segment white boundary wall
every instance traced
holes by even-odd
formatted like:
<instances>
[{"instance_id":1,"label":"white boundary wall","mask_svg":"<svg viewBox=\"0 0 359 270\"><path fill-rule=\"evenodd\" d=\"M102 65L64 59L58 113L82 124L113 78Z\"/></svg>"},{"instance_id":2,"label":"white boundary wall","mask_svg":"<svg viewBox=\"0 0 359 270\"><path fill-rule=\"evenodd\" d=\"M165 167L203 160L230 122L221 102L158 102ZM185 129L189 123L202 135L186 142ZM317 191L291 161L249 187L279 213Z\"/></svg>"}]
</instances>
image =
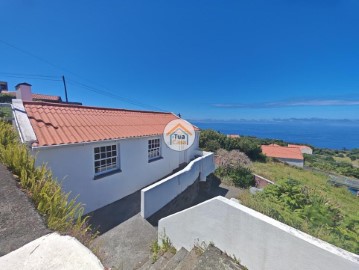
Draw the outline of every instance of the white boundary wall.
<instances>
[{"instance_id":1,"label":"white boundary wall","mask_svg":"<svg viewBox=\"0 0 359 270\"><path fill-rule=\"evenodd\" d=\"M159 241L164 233L169 238L176 249L183 247L190 251L195 244L214 242L217 247L231 256L235 255L248 269L255 270L271 269L280 270L302 270L307 269L316 270L320 269L331 270L359 270L359 256L341 249L293 228L262 214L235 202L219 196L198 205L159 220Z\"/></svg>"},{"instance_id":2,"label":"white boundary wall","mask_svg":"<svg viewBox=\"0 0 359 270\"><path fill-rule=\"evenodd\" d=\"M214 157L212 152L198 151L199 157L190 162L185 168L141 190L141 217L148 218L159 210L175 198L196 181L199 176L201 181L205 181L207 176L215 170Z\"/></svg>"}]
</instances>

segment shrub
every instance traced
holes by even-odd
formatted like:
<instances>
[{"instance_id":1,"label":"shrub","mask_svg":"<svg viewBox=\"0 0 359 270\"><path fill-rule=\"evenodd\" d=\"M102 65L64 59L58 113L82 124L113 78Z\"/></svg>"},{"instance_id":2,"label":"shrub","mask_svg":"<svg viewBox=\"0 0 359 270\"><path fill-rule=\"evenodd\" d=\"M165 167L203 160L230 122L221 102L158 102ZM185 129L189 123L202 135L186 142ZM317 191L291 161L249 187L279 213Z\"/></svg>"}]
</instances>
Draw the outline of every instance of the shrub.
<instances>
[{"instance_id":1,"label":"shrub","mask_svg":"<svg viewBox=\"0 0 359 270\"><path fill-rule=\"evenodd\" d=\"M256 185L255 184L254 176L249 168L243 167L239 165L235 165L237 166L221 166L215 171L215 175L219 176L221 178L229 179L230 182L234 185L238 187L245 188L252 186Z\"/></svg>"},{"instance_id":2,"label":"shrub","mask_svg":"<svg viewBox=\"0 0 359 270\"><path fill-rule=\"evenodd\" d=\"M88 224L89 217L82 217L84 209L83 206L74 199L69 200L69 193L65 194L56 180L52 176L51 172L43 165L40 167L35 167L35 159L29 152L26 146L20 143L15 132L10 124L0 121L0 161L8 167L13 173L19 177L19 182L21 186L27 193L32 200L37 209L45 218L48 228L55 230L61 233L69 234L75 237L85 244L88 245L91 240L96 236Z\"/></svg>"}]
</instances>

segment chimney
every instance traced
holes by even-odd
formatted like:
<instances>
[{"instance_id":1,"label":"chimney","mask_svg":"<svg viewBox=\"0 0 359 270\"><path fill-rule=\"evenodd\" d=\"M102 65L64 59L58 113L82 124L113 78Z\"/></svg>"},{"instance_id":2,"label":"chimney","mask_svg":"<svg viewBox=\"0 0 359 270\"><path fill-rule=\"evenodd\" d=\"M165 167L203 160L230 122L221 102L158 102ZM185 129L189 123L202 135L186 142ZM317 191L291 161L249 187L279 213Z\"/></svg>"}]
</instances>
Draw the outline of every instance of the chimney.
<instances>
[{"instance_id":1,"label":"chimney","mask_svg":"<svg viewBox=\"0 0 359 270\"><path fill-rule=\"evenodd\" d=\"M32 101L32 95L31 88L31 84L24 82L25 83L20 83L15 86L16 90L16 98L25 101Z\"/></svg>"},{"instance_id":2,"label":"chimney","mask_svg":"<svg viewBox=\"0 0 359 270\"><path fill-rule=\"evenodd\" d=\"M5 90L6 92L8 89L8 87L7 82L1 81L0 82L0 93Z\"/></svg>"}]
</instances>

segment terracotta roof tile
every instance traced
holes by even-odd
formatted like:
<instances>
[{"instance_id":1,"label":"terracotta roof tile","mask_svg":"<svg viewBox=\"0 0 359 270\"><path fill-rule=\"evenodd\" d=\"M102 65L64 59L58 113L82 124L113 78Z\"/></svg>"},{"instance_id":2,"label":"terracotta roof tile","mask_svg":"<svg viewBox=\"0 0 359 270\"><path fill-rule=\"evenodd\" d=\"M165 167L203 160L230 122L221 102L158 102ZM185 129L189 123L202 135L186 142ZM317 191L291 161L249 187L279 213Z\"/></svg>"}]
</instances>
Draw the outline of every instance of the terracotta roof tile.
<instances>
[{"instance_id":1,"label":"terracotta roof tile","mask_svg":"<svg viewBox=\"0 0 359 270\"><path fill-rule=\"evenodd\" d=\"M33 93L32 96L33 99L36 100L43 101L56 102L60 102L62 101L60 96L48 95L43 94L39 94ZM16 96L16 92L3 91L0 93L15 97Z\"/></svg>"},{"instance_id":2,"label":"terracotta roof tile","mask_svg":"<svg viewBox=\"0 0 359 270\"><path fill-rule=\"evenodd\" d=\"M171 113L166 113L146 111L136 111L121 109L116 109L91 107L58 103L30 102L24 102L24 106L38 140L37 145L40 146L78 143L134 137L139 137L155 135L161 135L168 122L179 118Z\"/></svg>"},{"instance_id":3,"label":"terracotta roof tile","mask_svg":"<svg viewBox=\"0 0 359 270\"><path fill-rule=\"evenodd\" d=\"M288 147L294 148L305 149L312 149L308 146L304 145L302 145L288 144Z\"/></svg>"},{"instance_id":4,"label":"terracotta roof tile","mask_svg":"<svg viewBox=\"0 0 359 270\"><path fill-rule=\"evenodd\" d=\"M302 160L304 159L300 149L299 148L295 148L287 147L276 145L262 145L261 147L262 151L266 156L271 157L278 158L282 158L295 159Z\"/></svg>"}]
</instances>

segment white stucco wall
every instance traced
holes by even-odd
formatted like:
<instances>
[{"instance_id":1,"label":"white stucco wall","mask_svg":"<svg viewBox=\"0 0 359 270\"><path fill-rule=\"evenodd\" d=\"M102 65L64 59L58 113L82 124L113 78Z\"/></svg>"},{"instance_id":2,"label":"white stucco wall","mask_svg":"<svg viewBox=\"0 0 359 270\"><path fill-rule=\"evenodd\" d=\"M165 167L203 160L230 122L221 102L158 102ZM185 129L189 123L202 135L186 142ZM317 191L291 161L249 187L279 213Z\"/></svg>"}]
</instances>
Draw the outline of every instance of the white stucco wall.
<instances>
[{"instance_id":1,"label":"white stucco wall","mask_svg":"<svg viewBox=\"0 0 359 270\"><path fill-rule=\"evenodd\" d=\"M54 175L62 185L65 192L71 192L72 196L79 195L78 201L85 204L85 213L95 210L122 198L146 186L151 184L169 174L183 162L188 162L193 159L198 148L198 141L199 133L197 133L195 142L189 149L184 152L178 152L170 149L163 141L163 136L135 138L113 141L67 145L61 146L34 148L33 152L36 156L36 166L46 162ZM103 146L113 144L118 144L119 153L120 167L121 171L100 179L94 180L94 147ZM148 162L148 139L161 138L161 147L162 159L157 160L152 162Z\"/></svg>"},{"instance_id":2,"label":"white stucco wall","mask_svg":"<svg viewBox=\"0 0 359 270\"><path fill-rule=\"evenodd\" d=\"M303 168L304 164L304 161L303 160L291 159L281 158L277 158L277 159L290 165L298 167Z\"/></svg>"},{"instance_id":3,"label":"white stucco wall","mask_svg":"<svg viewBox=\"0 0 359 270\"><path fill-rule=\"evenodd\" d=\"M207 176L215 170L214 159L213 152L198 151L199 157L192 161L183 169L168 177L141 190L141 217L148 218L159 210L183 192L188 187L194 183L199 177L201 181L205 181Z\"/></svg>"},{"instance_id":4,"label":"white stucco wall","mask_svg":"<svg viewBox=\"0 0 359 270\"><path fill-rule=\"evenodd\" d=\"M336 270L340 269L353 270L359 269L359 256L334 246L297 230L240 204L222 197L217 197L201 204L169 216L159 221L158 231L160 240L164 233L169 238L176 249L185 248L190 251L195 244L208 243L213 242L217 247L231 256L235 255L245 266L252 270L296 270L311 269Z\"/></svg>"}]
</instances>

